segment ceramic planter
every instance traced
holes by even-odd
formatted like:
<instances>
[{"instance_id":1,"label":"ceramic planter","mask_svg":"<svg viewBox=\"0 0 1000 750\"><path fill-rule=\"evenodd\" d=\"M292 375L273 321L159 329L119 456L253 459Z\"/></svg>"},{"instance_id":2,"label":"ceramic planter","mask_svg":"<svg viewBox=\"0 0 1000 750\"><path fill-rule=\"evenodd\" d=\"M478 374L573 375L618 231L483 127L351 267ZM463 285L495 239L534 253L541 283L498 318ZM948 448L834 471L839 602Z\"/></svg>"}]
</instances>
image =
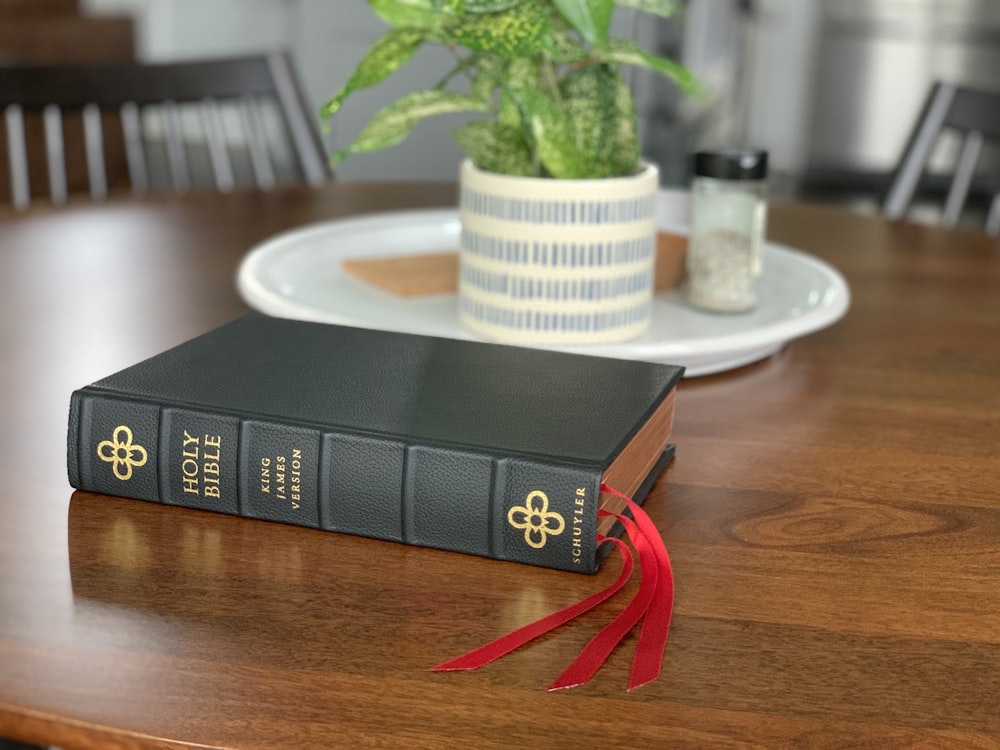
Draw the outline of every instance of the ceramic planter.
<instances>
[{"instance_id":1,"label":"ceramic planter","mask_svg":"<svg viewBox=\"0 0 1000 750\"><path fill-rule=\"evenodd\" d=\"M462 226L458 303L461 324L486 338L507 343L531 345L582 345L624 341L640 335L650 324L654 274L658 169L650 164L633 176L590 180L563 180L515 177L483 172L466 159L461 168L460 214Z\"/></svg>"}]
</instances>

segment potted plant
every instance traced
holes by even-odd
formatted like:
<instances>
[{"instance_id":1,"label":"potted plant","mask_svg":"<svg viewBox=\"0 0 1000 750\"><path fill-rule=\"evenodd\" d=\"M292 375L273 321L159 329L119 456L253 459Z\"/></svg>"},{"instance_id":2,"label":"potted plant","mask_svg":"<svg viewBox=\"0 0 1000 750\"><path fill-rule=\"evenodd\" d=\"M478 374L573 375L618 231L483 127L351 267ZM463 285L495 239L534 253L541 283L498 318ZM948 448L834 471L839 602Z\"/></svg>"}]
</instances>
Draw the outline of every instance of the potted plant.
<instances>
[{"instance_id":1,"label":"potted plant","mask_svg":"<svg viewBox=\"0 0 1000 750\"><path fill-rule=\"evenodd\" d=\"M611 19L617 6L665 16L674 12L673 0L368 0L374 11L392 27L367 53L343 87L324 105L323 116L333 118L351 92L378 84L407 63L423 44L442 44L455 55L455 68L429 89L409 93L378 112L350 145L333 155L335 165L350 154L379 150L403 141L417 123L429 117L455 112L481 113L453 133L466 158L461 169L462 242L459 287L459 317L466 326L491 338L524 343L590 343L622 340L638 335L649 324L655 251L655 194L658 183L658 168L641 160L634 97L619 73L622 65L636 65L661 73L689 92L693 77L680 65L642 50L634 41L610 38Z\"/></svg>"}]
</instances>

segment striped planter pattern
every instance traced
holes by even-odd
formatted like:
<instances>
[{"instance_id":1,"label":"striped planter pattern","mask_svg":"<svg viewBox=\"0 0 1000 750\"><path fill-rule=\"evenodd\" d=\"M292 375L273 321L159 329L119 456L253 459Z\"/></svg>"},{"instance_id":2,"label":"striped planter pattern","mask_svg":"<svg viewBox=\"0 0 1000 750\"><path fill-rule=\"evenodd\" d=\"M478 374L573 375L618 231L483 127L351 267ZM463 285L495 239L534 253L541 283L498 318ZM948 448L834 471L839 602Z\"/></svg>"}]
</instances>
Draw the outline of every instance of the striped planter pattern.
<instances>
[{"instance_id":1,"label":"striped planter pattern","mask_svg":"<svg viewBox=\"0 0 1000 750\"><path fill-rule=\"evenodd\" d=\"M592 344L633 339L648 328L651 318L655 249L657 168L649 164L635 176L594 180L557 180L514 177L483 172L467 161L462 165L460 213L462 228L458 301L460 321L471 330L493 340L518 344Z\"/></svg>"}]
</instances>

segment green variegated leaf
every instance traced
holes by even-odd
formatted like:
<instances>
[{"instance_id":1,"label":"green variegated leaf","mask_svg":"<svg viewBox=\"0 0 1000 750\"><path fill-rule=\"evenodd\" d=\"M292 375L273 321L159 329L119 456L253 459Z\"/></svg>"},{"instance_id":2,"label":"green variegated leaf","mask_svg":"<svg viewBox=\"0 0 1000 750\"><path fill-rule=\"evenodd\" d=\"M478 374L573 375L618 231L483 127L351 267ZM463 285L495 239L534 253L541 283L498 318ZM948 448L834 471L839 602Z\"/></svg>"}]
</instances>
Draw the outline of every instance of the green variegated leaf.
<instances>
[{"instance_id":1,"label":"green variegated leaf","mask_svg":"<svg viewBox=\"0 0 1000 750\"><path fill-rule=\"evenodd\" d=\"M674 0L616 0L617 6L632 8L662 17L670 17L674 15L678 12L678 3Z\"/></svg>"},{"instance_id":2,"label":"green variegated leaf","mask_svg":"<svg viewBox=\"0 0 1000 750\"><path fill-rule=\"evenodd\" d=\"M391 26L401 28L406 27L432 29L438 27L441 21L440 13L435 9L433 0L369 0L369 5L380 18Z\"/></svg>"},{"instance_id":3,"label":"green variegated leaf","mask_svg":"<svg viewBox=\"0 0 1000 750\"><path fill-rule=\"evenodd\" d=\"M616 138L619 128L616 95L618 78L609 66L601 65L575 70L566 76L560 88L563 109L570 120L580 169L590 177L607 177L613 172L613 152L617 144Z\"/></svg>"},{"instance_id":4,"label":"green variegated leaf","mask_svg":"<svg viewBox=\"0 0 1000 750\"><path fill-rule=\"evenodd\" d=\"M483 13L493 13L508 10L517 6L526 1L524 0L464 0L463 8L465 12L474 14Z\"/></svg>"},{"instance_id":5,"label":"green variegated leaf","mask_svg":"<svg viewBox=\"0 0 1000 750\"><path fill-rule=\"evenodd\" d=\"M603 47L608 44L608 35L615 4L615 0L552 0L554 4L561 14L583 37L588 43Z\"/></svg>"},{"instance_id":6,"label":"green variegated leaf","mask_svg":"<svg viewBox=\"0 0 1000 750\"><path fill-rule=\"evenodd\" d=\"M553 29L546 42L546 53L554 64L574 64L587 59L590 54L589 50L580 44L566 31Z\"/></svg>"},{"instance_id":7,"label":"green variegated leaf","mask_svg":"<svg viewBox=\"0 0 1000 750\"><path fill-rule=\"evenodd\" d=\"M470 85L470 95L481 101L488 106L492 104L498 83L496 76L491 72L481 70L473 75Z\"/></svg>"},{"instance_id":8,"label":"green variegated leaf","mask_svg":"<svg viewBox=\"0 0 1000 750\"><path fill-rule=\"evenodd\" d=\"M650 54L641 49L636 43L629 40L612 40L606 53L606 59L612 62L642 67L655 71L675 81L685 93L690 93L696 89L696 82L692 74L684 67L670 60Z\"/></svg>"},{"instance_id":9,"label":"green variegated leaf","mask_svg":"<svg viewBox=\"0 0 1000 750\"><path fill-rule=\"evenodd\" d=\"M427 33L421 29L393 29L373 45L359 64L345 86L324 105L321 112L324 117L332 117L338 110L347 96L353 91L378 84L408 61L419 47L427 38Z\"/></svg>"},{"instance_id":10,"label":"green variegated leaf","mask_svg":"<svg viewBox=\"0 0 1000 750\"><path fill-rule=\"evenodd\" d=\"M397 144L406 138L418 122L430 117L448 113L486 111L486 105L481 101L470 96L436 90L411 93L380 110L363 129L353 144L336 152L332 158L333 165L339 163L349 154L376 151Z\"/></svg>"},{"instance_id":11,"label":"green variegated leaf","mask_svg":"<svg viewBox=\"0 0 1000 750\"><path fill-rule=\"evenodd\" d=\"M558 179L580 179L588 177L576 145L573 124L567 112L555 99L538 89L529 89L519 93L529 120L536 154L549 175Z\"/></svg>"},{"instance_id":12,"label":"green variegated leaf","mask_svg":"<svg viewBox=\"0 0 1000 750\"><path fill-rule=\"evenodd\" d=\"M613 138L614 146L610 154L610 163L607 169L609 175L626 175L634 173L638 165L641 152L636 124L636 109L631 90L622 80L616 78L615 97L615 122Z\"/></svg>"},{"instance_id":13,"label":"green variegated leaf","mask_svg":"<svg viewBox=\"0 0 1000 750\"><path fill-rule=\"evenodd\" d=\"M487 171L519 176L539 176L538 168L534 162L532 151L526 142L520 129L509 127L495 121L483 120L473 120L455 131L454 136L460 148L480 168Z\"/></svg>"},{"instance_id":14,"label":"green variegated leaf","mask_svg":"<svg viewBox=\"0 0 1000 750\"><path fill-rule=\"evenodd\" d=\"M520 58L511 61L507 64L503 81L504 86L512 91L516 91L537 85L539 74L539 64L533 58Z\"/></svg>"},{"instance_id":15,"label":"green variegated leaf","mask_svg":"<svg viewBox=\"0 0 1000 750\"><path fill-rule=\"evenodd\" d=\"M508 10L495 13L464 15L447 23L445 27L447 39L477 52L492 54L504 59L511 59L535 54L543 49L549 34L549 17L544 7L536 0L527 0Z\"/></svg>"},{"instance_id":16,"label":"green variegated leaf","mask_svg":"<svg viewBox=\"0 0 1000 750\"><path fill-rule=\"evenodd\" d=\"M535 61L529 58L519 58L510 62L507 67L502 82L502 88L497 117L498 121L507 126L521 129L526 127L526 121L523 111L523 107L518 98L518 92L531 88L537 87L539 72L539 66Z\"/></svg>"}]
</instances>

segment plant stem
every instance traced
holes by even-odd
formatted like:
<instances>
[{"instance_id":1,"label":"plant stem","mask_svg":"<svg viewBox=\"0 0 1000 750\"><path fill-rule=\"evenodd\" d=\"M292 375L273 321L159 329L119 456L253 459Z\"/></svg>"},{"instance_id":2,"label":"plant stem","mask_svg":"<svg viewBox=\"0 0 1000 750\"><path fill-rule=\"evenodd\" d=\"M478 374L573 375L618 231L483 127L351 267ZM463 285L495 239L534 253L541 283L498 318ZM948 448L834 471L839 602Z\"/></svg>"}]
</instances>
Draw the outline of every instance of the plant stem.
<instances>
[{"instance_id":1,"label":"plant stem","mask_svg":"<svg viewBox=\"0 0 1000 750\"><path fill-rule=\"evenodd\" d=\"M554 65L551 59L548 55L543 55L541 63L539 67L540 75L540 81L556 101L561 103L561 95L559 90L558 79Z\"/></svg>"},{"instance_id":2,"label":"plant stem","mask_svg":"<svg viewBox=\"0 0 1000 750\"><path fill-rule=\"evenodd\" d=\"M479 55L469 55L463 58L459 55L455 45L448 45L449 50L459 63L447 73L433 88L439 90L443 89L454 77L460 74L466 74L471 83L472 76L468 74L468 69L477 65Z\"/></svg>"}]
</instances>

